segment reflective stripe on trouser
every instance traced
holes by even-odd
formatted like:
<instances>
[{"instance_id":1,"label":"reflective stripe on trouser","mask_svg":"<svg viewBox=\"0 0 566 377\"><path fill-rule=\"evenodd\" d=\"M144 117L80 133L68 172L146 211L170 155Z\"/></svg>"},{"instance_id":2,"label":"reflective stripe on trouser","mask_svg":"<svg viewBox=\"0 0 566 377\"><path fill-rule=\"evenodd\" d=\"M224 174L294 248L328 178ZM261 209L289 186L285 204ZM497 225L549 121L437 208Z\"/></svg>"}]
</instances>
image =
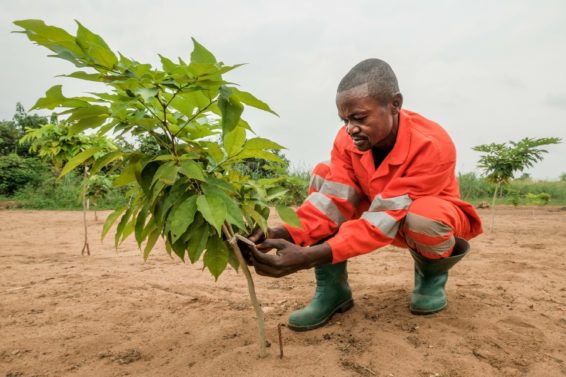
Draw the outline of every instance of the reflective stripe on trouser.
<instances>
[{"instance_id":1,"label":"reflective stripe on trouser","mask_svg":"<svg viewBox=\"0 0 566 377\"><path fill-rule=\"evenodd\" d=\"M426 258L431 259L439 259L449 257L452 253L455 243L455 236L460 236L469 233L470 224L466 215L455 205L445 200L435 197L423 197L415 200L411 203L398 236L402 237L408 246Z\"/></svg>"}]
</instances>

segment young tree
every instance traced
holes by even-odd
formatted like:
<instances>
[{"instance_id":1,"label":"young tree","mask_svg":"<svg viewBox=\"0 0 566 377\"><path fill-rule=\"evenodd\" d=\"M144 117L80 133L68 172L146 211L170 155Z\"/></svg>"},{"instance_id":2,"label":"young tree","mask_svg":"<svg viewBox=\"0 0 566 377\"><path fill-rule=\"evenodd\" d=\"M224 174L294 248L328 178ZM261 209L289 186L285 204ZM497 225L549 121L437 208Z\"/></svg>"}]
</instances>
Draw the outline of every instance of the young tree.
<instances>
[{"instance_id":1,"label":"young tree","mask_svg":"<svg viewBox=\"0 0 566 377\"><path fill-rule=\"evenodd\" d=\"M271 151L283 149L279 144L260 137L247 138L250 125L241 118L245 105L276 114L267 104L223 79L222 75L241 65L228 66L217 61L213 54L195 40L189 63L180 57L176 62L161 55L161 68L138 62L110 49L103 39L78 23L76 36L38 20L15 21L30 40L54 52L52 56L66 60L82 69L66 76L105 84L109 91L85 97L68 98L63 95L60 85L52 87L36 104L35 108L58 109L68 116L72 134L95 128L100 136L109 132L152 138L161 148L158 153L113 151L100 158L99 168L116 159L123 160L124 169L114 182L114 186L130 186L129 203L110 214L103 227L103 238L116 221L115 245L119 245L127 236L133 234L146 260L159 237L163 238L167 252L177 254L183 261L187 257L193 264L202 257L204 265L217 279L229 263L235 268L241 267L247 280L251 300L258 320L260 355L266 356L263 314L256 297L253 280L237 243L237 234L248 235L256 226L266 230L269 211L266 191L262 184L239 171L237 165L251 158L281 162L281 158ZM283 220L298 225L298 217L287 207L279 209ZM220 143L214 136L220 134Z\"/></svg>"},{"instance_id":2,"label":"young tree","mask_svg":"<svg viewBox=\"0 0 566 377\"><path fill-rule=\"evenodd\" d=\"M490 228L490 234L493 230L495 213L495 200L498 192L502 185L506 185L513 178L515 173L524 171L543 159L543 154L547 153L547 150L540 148L543 146L561 143L561 139L556 137L544 138L530 138L526 137L517 142L511 141L507 143L494 143L481 145L473 147L473 150L483 153L478 162L478 166L482 171L487 180L496 185L493 195L492 204L492 212Z\"/></svg>"},{"instance_id":3,"label":"young tree","mask_svg":"<svg viewBox=\"0 0 566 377\"><path fill-rule=\"evenodd\" d=\"M96 163L98 158L116 151L117 147L106 137L101 135L86 135L82 133L73 133L64 121L57 124L47 124L39 128L26 128L26 134L20 140L20 144L28 144L31 151L37 154L42 158L52 162L57 173L63 176L82 164L83 176L83 181L81 193L83 212L84 242L80 255L90 255L90 249L88 241L88 231L86 215L89 205L88 188L89 172L91 168L100 169L101 162Z\"/></svg>"}]
</instances>

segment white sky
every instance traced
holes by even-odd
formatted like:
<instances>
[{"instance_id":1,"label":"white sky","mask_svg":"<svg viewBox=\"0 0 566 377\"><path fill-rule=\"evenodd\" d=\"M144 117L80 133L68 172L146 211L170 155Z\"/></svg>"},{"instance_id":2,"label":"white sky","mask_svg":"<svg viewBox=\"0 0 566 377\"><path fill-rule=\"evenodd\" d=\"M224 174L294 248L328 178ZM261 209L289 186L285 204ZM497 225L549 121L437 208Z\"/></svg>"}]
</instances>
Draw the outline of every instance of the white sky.
<instances>
[{"instance_id":1,"label":"white sky","mask_svg":"<svg viewBox=\"0 0 566 377\"><path fill-rule=\"evenodd\" d=\"M259 135L273 139L289 149L284 152L296 168L305 169L328 158L333 139L340 125L334 102L336 88L340 80L353 65L366 58L377 57L390 63L397 75L405 99L404 106L440 123L452 136L459 154L458 171L474 171L478 155L470 149L474 145L533 137L559 136L565 143L551 147L544 161L529 171L535 178L556 179L566 169L566 1L367 1L357 0L341 1L232 1L66 0L0 0L0 84L0 119L11 119L18 101L28 108L53 85L62 83L65 95L76 95L94 89L83 81L54 77L76 70L70 63L46 57L48 51L29 42L24 35L9 33L17 28L11 21L36 17L75 33L74 18L103 37L113 49L142 62L159 63L157 52L169 57L188 56L192 48L190 37L194 37L227 64L250 63L228 74L227 78L270 104L280 117L251 110L243 114Z\"/></svg>"}]
</instances>

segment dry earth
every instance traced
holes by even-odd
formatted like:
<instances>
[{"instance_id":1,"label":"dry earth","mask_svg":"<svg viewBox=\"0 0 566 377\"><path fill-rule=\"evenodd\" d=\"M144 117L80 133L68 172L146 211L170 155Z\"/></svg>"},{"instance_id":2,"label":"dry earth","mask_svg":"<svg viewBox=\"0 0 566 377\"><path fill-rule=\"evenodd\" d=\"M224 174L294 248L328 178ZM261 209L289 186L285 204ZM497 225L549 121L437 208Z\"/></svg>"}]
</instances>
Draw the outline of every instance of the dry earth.
<instances>
[{"instance_id":1,"label":"dry earth","mask_svg":"<svg viewBox=\"0 0 566 377\"><path fill-rule=\"evenodd\" d=\"M258 359L253 311L249 305L245 278L229 269L216 284L208 272L202 274L200 265L190 265L168 257L160 245L145 264L132 240L128 240L115 252L110 237L103 243L99 241L102 219L97 223L90 217L92 257L81 257L82 235L81 212L0 211L0 376L384 376L431 376L454 377L477 376L566 376L566 210L556 208L499 208L494 235L483 235L472 241L473 252L452 270L447 289L450 306L444 311L428 317L412 316L407 309L413 276L411 258L405 250L389 248L352 260L348 266L356 305L347 313L338 315L325 327L307 333L295 333L283 328L285 358L278 359L277 326L295 309L308 302L313 292L313 272L306 271L281 279L255 278L267 317L268 337L272 343L268 359ZM487 220L489 212L482 210L481 215Z\"/></svg>"}]
</instances>

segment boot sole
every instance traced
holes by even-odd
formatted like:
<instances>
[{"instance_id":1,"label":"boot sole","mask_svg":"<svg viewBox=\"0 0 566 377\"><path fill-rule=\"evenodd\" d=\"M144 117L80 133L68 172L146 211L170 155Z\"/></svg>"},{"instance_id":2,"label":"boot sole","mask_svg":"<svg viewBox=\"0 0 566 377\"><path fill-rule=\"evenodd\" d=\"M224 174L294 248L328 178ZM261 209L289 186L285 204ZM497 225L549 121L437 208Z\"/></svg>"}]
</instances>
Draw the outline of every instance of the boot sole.
<instances>
[{"instance_id":1,"label":"boot sole","mask_svg":"<svg viewBox=\"0 0 566 377\"><path fill-rule=\"evenodd\" d=\"M298 332L306 331L315 329L321 327L327 323L332 317L336 313L343 313L347 311L353 307L355 302L351 299L341 304L333 311L326 317L321 321L315 324L307 326L297 326L287 323L287 327L292 330Z\"/></svg>"},{"instance_id":2,"label":"boot sole","mask_svg":"<svg viewBox=\"0 0 566 377\"><path fill-rule=\"evenodd\" d=\"M445 309L447 305L448 304L443 304L445 305L441 307L436 309L430 310L421 310L414 308L410 306L409 307L411 313L417 315L428 315L437 313Z\"/></svg>"}]
</instances>

